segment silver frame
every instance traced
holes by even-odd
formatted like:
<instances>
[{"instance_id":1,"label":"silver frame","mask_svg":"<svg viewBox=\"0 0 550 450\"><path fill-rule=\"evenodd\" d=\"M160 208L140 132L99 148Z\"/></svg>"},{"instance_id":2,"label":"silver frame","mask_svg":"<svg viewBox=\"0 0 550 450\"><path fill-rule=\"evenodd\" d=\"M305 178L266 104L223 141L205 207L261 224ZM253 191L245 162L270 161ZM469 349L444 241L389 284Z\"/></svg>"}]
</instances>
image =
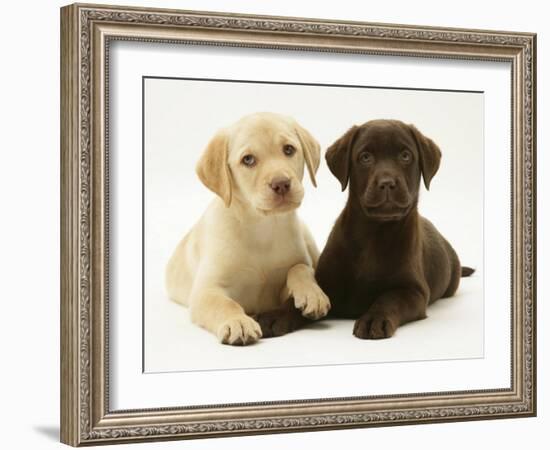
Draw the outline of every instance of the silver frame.
<instances>
[{"instance_id":1,"label":"silver frame","mask_svg":"<svg viewBox=\"0 0 550 450\"><path fill-rule=\"evenodd\" d=\"M61 388L61 441L74 446L150 440L190 438L465 420L532 416L536 414L536 185L535 132L536 34L426 27L219 13L75 4L61 8ZM108 71L109 45L114 40L128 40L295 50L473 60L511 62L512 196L512 296L511 303L512 329L511 386L507 389L310 400L196 407L165 408L150 410L113 411L109 408L108 385L108 209Z\"/></svg>"}]
</instances>

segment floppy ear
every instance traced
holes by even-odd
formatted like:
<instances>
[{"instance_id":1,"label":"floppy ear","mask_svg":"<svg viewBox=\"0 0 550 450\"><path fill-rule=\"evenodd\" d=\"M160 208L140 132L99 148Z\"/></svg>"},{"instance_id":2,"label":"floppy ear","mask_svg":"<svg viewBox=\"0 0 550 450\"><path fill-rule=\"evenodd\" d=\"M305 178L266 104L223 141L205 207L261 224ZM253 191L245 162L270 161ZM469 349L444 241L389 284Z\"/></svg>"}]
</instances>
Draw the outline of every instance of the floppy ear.
<instances>
[{"instance_id":1,"label":"floppy ear","mask_svg":"<svg viewBox=\"0 0 550 450\"><path fill-rule=\"evenodd\" d=\"M295 130L304 152L304 157L307 168L312 184L317 187L315 176L320 164L320 146L319 144L308 131L296 123L295 126Z\"/></svg>"},{"instance_id":2,"label":"floppy ear","mask_svg":"<svg viewBox=\"0 0 550 450\"><path fill-rule=\"evenodd\" d=\"M204 185L209 189L221 197L227 207L230 205L232 197L231 176L228 163L228 138L226 130L220 130L212 139L204 151L196 166L196 172Z\"/></svg>"},{"instance_id":3,"label":"floppy ear","mask_svg":"<svg viewBox=\"0 0 550 450\"><path fill-rule=\"evenodd\" d=\"M328 166L333 175L340 181L343 192L346 188L349 180L350 156L351 150L359 127L354 126L328 148L325 157Z\"/></svg>"},{"instance_id":4,"label":"floppy ear","mask_svg":"<svg viewBox=\"0 0 550 450\"><path fill-rule=\"evenodd\" d=\"M426 189L429 189L430 183L433 177L439 169L441 157L441 152L438 146L429 138L423 135L414 125L410 124L409 127L415 139L419 151L420 165L423 178Z\"/></svg>"}]
</instances>

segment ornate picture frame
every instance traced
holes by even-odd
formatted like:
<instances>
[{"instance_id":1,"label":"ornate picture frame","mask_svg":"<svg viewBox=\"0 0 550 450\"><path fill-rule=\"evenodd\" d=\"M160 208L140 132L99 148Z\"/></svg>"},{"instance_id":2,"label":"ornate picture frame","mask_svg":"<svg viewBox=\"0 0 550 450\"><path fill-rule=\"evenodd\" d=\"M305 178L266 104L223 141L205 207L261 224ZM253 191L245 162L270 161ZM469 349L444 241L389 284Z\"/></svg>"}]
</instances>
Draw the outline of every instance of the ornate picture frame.
<instances>
[{"instance_id":1,"label":"ornate picture frame","mask_svg":"<svg viewBox=\"0 0 550 450\"><path fill-rule=\"evenodd\" d=\"M530 33L440 28L204 12L75 4L61 8L61 441L74 446L157 440L319 430L375 426L535 416L536 407L536 35ZM508 388L380 396L280 401L224 405L164 407L135 410L111 410L109 399L109 220L109 152L108 69L110 44L118 40L263 49L346 53L460 60L508 62L511 66L511 221L511 384Z\"/></svg>"}]
</instances>

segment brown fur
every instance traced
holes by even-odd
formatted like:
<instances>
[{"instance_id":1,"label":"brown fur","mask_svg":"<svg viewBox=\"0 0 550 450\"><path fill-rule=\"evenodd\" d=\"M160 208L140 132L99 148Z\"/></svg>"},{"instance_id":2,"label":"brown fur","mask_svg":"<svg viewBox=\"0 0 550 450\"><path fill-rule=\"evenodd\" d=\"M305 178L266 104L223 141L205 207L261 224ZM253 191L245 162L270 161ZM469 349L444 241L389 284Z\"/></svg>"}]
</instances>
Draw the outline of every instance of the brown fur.
<instances>
[{"instance_id":1,"label":"brown fur","mask_svg":"<svg viewBox=\"0 0 550 450\"><path fill-rule=\"evenodd\" d=\"M341 182L343 191L349 183L349 195L347 203L337 220L320 257L316 272L318 284L330 298L332 306L330 316L357 319L353 331L355 336L365 339L386 338L392 336L401 324L425 318L428 304L442 297L452 296L458 287L462 269L458 258L452 247L430 222L417 212L419 184L422 176L427 189L439 166L442 153L434 142L420 133L414 126L391 120L376 120L350 129L327 150L326 159L331 171Z\"/></svg>"}]
</instances>

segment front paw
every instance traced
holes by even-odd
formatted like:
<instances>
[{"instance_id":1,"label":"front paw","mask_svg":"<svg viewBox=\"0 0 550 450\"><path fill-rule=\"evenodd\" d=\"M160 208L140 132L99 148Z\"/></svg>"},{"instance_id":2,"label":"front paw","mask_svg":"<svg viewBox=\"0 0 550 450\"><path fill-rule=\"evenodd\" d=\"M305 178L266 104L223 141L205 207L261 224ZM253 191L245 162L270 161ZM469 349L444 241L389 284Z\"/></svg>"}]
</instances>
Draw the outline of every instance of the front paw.
<instances>
[{"instance_id":1,"label":"front paw","mask_svg":"<svg viewBox=\"0 0 550 450\"><path fill-rule=\"evenodd\" d=\"M302 311L302 315L308 319L317 320L327 315L331 307L330 300L322 290L316 283L304 283L291 292L296 308Z\"/></svg>"},{"instance_id":2,"label":"front paw","mask_svg":"<svg viewBox=\"0 0 550 450\"><path fill-rule=\"evenodd\" d=\"M381 312L368 312L355 321L353 334L360 339L380 339L392 337L398 327L396 319L388 314Z\"/></svg>"},{"instance_id":3,"label":"front paw","mask_svg":"<svg viewBox=\"0 0 550 450\"><path fill-rule=\"evenodd\" d=\"M283 310L275 310L258 314L255 318L260 325L263 338L276 337L287 334L299 328L301 324L305 321L298 310L291 311Z\"/></svg>"},{"instance_id":4,"label":"front paw","mask_svg":"<svg viewBox=\"0 0 550 450\"><path fill-rule=\"evenodd\" d=\"M217 336L221 343L232 345L248 345L253 343L262 337L262 332L259 324L254 320L246 315L236 316L224 322L218 329Z\"/></svg>"}]
</instances>

